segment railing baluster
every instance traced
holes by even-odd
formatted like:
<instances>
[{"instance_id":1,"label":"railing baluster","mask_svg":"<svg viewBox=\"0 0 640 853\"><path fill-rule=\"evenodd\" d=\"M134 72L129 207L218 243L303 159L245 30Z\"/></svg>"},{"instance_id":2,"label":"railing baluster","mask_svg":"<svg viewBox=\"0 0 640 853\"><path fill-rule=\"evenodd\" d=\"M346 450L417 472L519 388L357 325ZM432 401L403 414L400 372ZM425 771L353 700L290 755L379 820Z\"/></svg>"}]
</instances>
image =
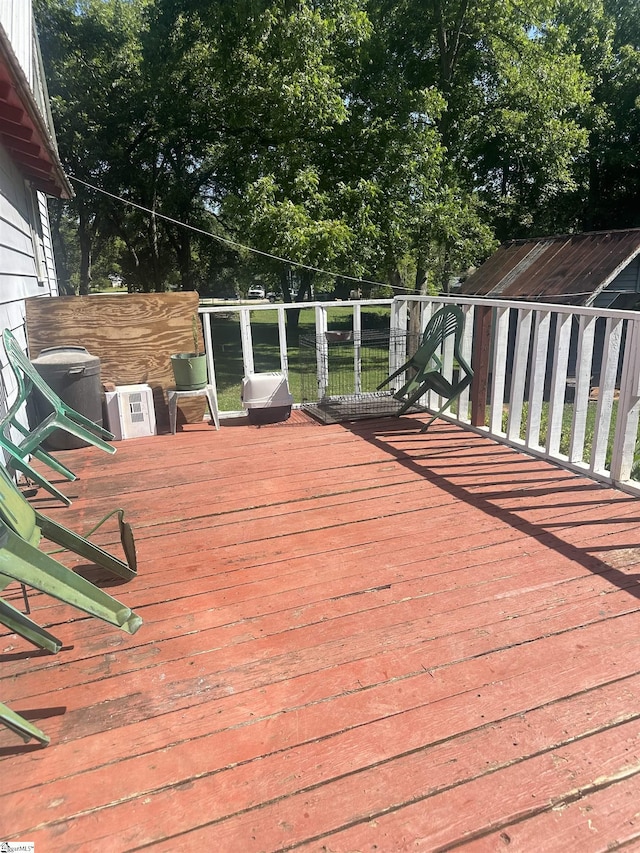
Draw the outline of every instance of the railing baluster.
<instances>
[{"instance_id":1,"label":"railing baluster","mask_svg":"<svg viewBox=\"0 0 640 853\"><path fill-rule=\"evenodd\" d=\"M318 305L315 309L316 341L317 378L318 390L318 399L322 399L326 396L328 387L329 377L328 344L326 334L328 328L327 317L327 309Z\"/></svg>"},{"instance_id":2,"label":"railing baluster","mask_svg":"<svg viewBox=\"0 0 640 853\"><path fill-rule=\"evenodd\" d=\"M250 315L250 310L247 308L241 308L239 314L241 340L243 361L244 375L248 376L255 373L253 348Z\"/></svg>"},{"instance_id":3,"label":"railing baluster","mask_svg":"<svg viewBox=\"0 0 640 853\"><path fill-rule=\"evenodd\" d=\"M569 454L569 460L573 463L583 463L591 373L596 320L595 315L581 315L579 323L576 369L576 381L573 418Z\"/></svg>"},{"instance_id":4,"label":"railing baluster","mask_svg":"<svg viewBox=\"0 0 640 853\"><path fill-rule=\"evenodd\" d=\"M517 313L517 320L516 339L513 368L511 380L509 402L509 412L507 430L507 435L510 440L516 442L521 442L520 433L521 429L523 408L528 371L529 353L533 311L529 309L519 309Z\"/></svg>"},{"instance_id":5,"label":"railing baluster","mask_svg":"<svg viewBox=\"0 0 640 853\"><path fill-rule=\"evenodd\" d=\"M492 375L490 424L489 428L491 433L498 435L505 435L502 426L507 359L509 316L510 309L506 307L498 307L496 313L496 321L494 327L494 336L493 340L494 348L492 367Z\"/></svg>"},{"instance_id":6,"label":"railing baluster","mask_svg":"<svg viewBox=\"0 0 640 853\"><path fill-rule=\"evenodd\" d=\"M532 447L540 447L540 437L544 392L547 369L547 358L551 316L550 311L535 311L535 319L531 371L531 377L529 391L529 406L525 440L526 445Z\"/></svg>"},{"instance_id":7,"label":"railing baluster","mask_svg":"<svg viewBox=\"0 0 640 853\"><path fill-rule=\"evenodd\" d=\"M635 459L640 411L640 320L627 320L627 326L623 360L623 366L614 440L610 475L615 483L626 483L631 477Z\"/></svg>"},{"instance_id":8,"label":"railing baluster","mask_svg":"<svg viewBox=\"0 0 640 853\"><path fill-rule=\"evenodd\" d=\"M571 337L572 317L571 313L557 313L554 351L549 406L546 449L549 455L554 458L559 458L563 426L567 376Z\"/></svg>"},{"instance_id":9,"label":"railing baluster","mask_svg":"<svg viewBox=\"0 0 640 853\"><path fill-rule=\"evenodd\" d=\"M474 306L463 306L463 312L465 316L465 326L461 343L461 352L466 361L471 365L473 346L473 335L475 318L474 311ZM470 386L466 387L460 396L457 406L457 419L468 424L469 421L469 412Z\"/></svg>"},{"instance_id":10,"label":"railing baluster","mask_svg":"<svg viewBox=\"0 0 640 853\"><path fill-rule=\"evenodd\" d=\"M408 320L407 301L399 297L392 303L390 315L390 341L389 364L389 374L394 373L407 359L407 324Z\"/></svg>"},{"instance_id":11,"label":"railing baluster","mask_svg":"<svg viewBox=\"0 0 640 853\"><path fill-rule=\"evenodd\" d=\"M358 394L362 392L361 371L362 367L361 360L361 335L362 331L361 316L361 307L359 303L353 305L353 332L354 352L353 356L354 364L354 393Z\"/></svg>"},{"instance_id":12,"label":"railing baluster","mask_svg":"<svg viewBox=\"0 0 640 853\"><path fill-rule=\"evenodd\" d=\"M615 385L617 375L622 325L622 320L608 317L606 321L599 386L593 437L590 458L590 470L599 473L606 471L606 459L613 406Z\"/></svg>"},{"instance_id":13,"label":"railing baluster","mask_svg":"<svg viewBox=\"0 0 640 853\"><path fill-rule=\"evenodd\" d=\"M217 384L215 370L214 354L211 325L211 314L207 314L202 317L203 324L206 358L207 362L208 380L213 389L215 399L217 405Z\"/></svg>"},{"instance_id":14,"label":"railing baluster","mask_svg":"<svg viewBox=\"0 0 640 853\"><path fill-rule=\"evenodd\" d=\"M287 345L286 319L285 310L282 306L278 306L277 310L278 320L278 329L281 371L288 379L289 373L288 346Z\"/></svg>"}]
</instances>

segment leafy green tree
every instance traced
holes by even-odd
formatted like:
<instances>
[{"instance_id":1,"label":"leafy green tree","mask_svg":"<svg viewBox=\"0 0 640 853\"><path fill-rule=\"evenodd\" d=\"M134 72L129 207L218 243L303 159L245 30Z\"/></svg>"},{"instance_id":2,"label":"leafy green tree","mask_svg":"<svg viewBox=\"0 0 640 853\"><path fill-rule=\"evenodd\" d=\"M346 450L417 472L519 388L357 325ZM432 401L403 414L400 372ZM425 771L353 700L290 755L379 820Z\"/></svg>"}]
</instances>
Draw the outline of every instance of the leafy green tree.
<instances>
[{"instance_id":1,"label":"leafy green tree","mask_svg":"<svg viewBox=\"0 0 640 853\"><path fill-rule=\"evenodd\" d=\"M86 183L75 182L75 198L69 207L76 220L80 251L79 292L85 294L89 292L94 247L97 235L106 224L108 212L101 198L84 183L117 189L110 179L113 164L122 163L145 127L136 116L136 95L139 90L141 56L139 38L147 0L36 0L34 7L45 62L61 157L68 173Z\"/></svg>"}]
</instances>

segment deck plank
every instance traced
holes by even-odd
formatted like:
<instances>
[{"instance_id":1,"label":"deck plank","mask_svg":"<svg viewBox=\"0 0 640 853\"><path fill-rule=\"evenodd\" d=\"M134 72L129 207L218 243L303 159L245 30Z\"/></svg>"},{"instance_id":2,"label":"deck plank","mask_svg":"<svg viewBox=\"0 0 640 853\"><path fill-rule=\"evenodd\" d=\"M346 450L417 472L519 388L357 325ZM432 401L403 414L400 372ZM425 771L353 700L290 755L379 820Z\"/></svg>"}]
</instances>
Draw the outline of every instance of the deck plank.
<instances>
[{"instance_id":1,"label":"deck plank","mask_svg":"<svg viewBox=\"0 0 640 853\"><path fill-rule=\"evenodd\" d=\"M106 587L143 616L145 624L133 638L37 593L31 596L35 616L66 642L58 657L39 653L12 635L0 635L0 698L44 727L53 740L47 749L24 745L0 729L0 754L10 772L0 775L0 792L11 826L0 819L0 835L58 851L213 848L226 851L311 850L493 849L588 850L633 843L638 836L640 645L640 510L635 499L442 422L418 436L412 417L323 427L298 417L294 423L267 427L191 425L178 435L124 442L110 459L91 448L63 454L82 479L62 487L77 498L67 510L38 494L37 506L74 529L85 530L116 503L123 506L135 527L140 563L138 578ZM118 539L107 524L95 540L115 550ZM83 561L63 554L66 565L78 568Z\"/></svg>"}]
</instances>

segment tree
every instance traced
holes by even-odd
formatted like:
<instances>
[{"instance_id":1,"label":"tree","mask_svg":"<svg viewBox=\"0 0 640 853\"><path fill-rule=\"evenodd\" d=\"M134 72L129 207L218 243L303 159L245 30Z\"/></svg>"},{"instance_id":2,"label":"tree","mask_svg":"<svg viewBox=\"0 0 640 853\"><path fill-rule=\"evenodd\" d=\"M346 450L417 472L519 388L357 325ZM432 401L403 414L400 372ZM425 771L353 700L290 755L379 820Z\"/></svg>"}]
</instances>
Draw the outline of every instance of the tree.
<instances>
[{"instance_id":1,"label":"tree","mask_svg":"<svg viewBox=\"0 0 640 853\"><path fill-rule=\"evenodd\" d=\"M86 183L75 182L75 199L68 205L77 223L80 253L80 293L89 293L93 251L97 234L108 219L108 209L101 198L84 183L118 189L109 181L112 164L122 162L144 126L135 116L136 94L139 90L140 58L139 33L143 25L144 0L35 0L34 7L45 62L61 157L67 172Z\"/></svg>"}]
</instances>

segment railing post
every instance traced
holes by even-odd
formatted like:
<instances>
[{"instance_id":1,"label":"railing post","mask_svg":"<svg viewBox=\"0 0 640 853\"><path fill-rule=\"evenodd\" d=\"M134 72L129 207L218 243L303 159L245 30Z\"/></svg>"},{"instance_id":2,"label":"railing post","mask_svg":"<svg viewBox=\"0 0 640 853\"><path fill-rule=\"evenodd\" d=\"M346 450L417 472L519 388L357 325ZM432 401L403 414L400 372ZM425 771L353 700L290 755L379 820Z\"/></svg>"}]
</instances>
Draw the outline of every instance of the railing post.
<instances>
[{"instance_id":1,"label":"railing post","mask_svg":"<svg viewBox=\"0 0 640 853\"><path fill-rule=\"evenodd\" d=\"M287 338L285 309L279 306L277 310L278 314L279 345L280 351L281 372L288 378L288 353Z\"/></svg>"},{"instance_id":2,"label":"railing post","mask_svg":"<svg viewBox=\"0 0 640 853\"><path fill-rule=\"evenodd\" d=\"M203 321L205 346L205 350L207 362L208 382L212 386L215 400L217 405L217 385L215 372L213 344L211 326L211 313L201 314Z\"/></svg>"},{"instance_id":3,"label":"railing post","mask_svg":"<svg viewBox=\"0 0 640 853\"><path fill-rule=\"evenodd\" d=\"M479 305L475 308L472 365L474 372L471 394L471 425L479 427L484 426L489 379L489 369L491 345L492 307Z\"/></svg>"},{"instance_id":4,"label":"railing post","mask_svg":"<svg viewBox=\"0 0 640 853\"><path fill-rule=\"evenodd\" d=\"M390 326L389 376L395 372L407 359L407 304L406 300L396 297L391 305Z\"/></svg>"},{"instance_id":5,"label":"railing post","mask_svg":"<svg viewBox=\"0 0 640 853\"><path fill-rule=\"evenodd\" d=\"M321 306L316 306L315 311L316 335L316 351L317 371L318 399L322 399L326 396L328 387L329 377L327 330L327 309Z\"/></svg>"},{"instance_id":6,"label":"railing post","mask_svg":"<svg viewBox=\"0 0 640 853\"><path fill-rule=\"evenodd\" d=\"M244 372L244 376L250 376L255 372L254 363L250 316L250 309L246 308L240 308L239 315L241 338L243 360Z\"/></svg>"},{"instance_id":7,"label":"railing post","mask_svg":"<svg viewBox=\"0 0 640 853\"><path fill-rule=\"evenodd\" d=\"M361 356L361 337L362 333L361 312L361 305L358 303L353 306L353 318L354 366L354 393L359 394L362 390L362 378L361 373L362 369Z\"/></svg>"}]
</instances>

